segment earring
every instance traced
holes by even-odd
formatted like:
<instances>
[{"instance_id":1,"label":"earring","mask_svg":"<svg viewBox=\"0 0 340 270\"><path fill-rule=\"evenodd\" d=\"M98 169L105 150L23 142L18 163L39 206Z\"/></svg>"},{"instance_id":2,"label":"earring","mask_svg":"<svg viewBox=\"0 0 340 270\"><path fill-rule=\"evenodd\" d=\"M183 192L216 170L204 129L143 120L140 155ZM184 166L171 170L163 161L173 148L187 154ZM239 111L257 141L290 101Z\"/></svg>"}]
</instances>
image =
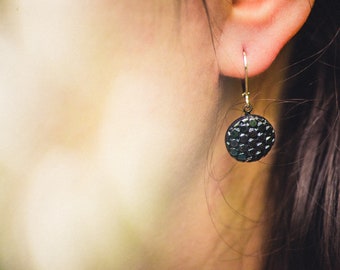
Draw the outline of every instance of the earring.
<instances>
[{"instance_id":1,"label":"earring","mask_svg":"<svg viewBox=\"0 0 340 270\"><path fill-rule=\"evenodd\" d=\"M246 101L243 110L245 115L235 120L228 128L225 137L225 141L226 147L230 155L238 161L247 162L258 161L270 152L275 140L275 131L269 121L262 116L251 114L253 108L249 101L248 76L248 66L246 54L247 53L243 52L243 57L245 72L245 76L243 86L243 91L242 95Z\"/></svg>"}]
</instances>

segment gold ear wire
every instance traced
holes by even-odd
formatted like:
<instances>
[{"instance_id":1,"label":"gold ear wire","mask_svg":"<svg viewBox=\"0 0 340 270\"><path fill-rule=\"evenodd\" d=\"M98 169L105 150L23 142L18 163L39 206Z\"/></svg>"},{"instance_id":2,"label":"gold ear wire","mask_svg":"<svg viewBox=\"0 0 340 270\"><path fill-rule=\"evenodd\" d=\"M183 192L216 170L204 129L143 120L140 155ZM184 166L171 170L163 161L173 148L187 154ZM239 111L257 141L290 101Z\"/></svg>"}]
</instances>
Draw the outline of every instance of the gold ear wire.
<instances>
[{"instance_id":1,"label":"gold ear wire","mask_svg":"<svg viewBox=\"0 0 340 270\"><path fill-rule=\"evenodd\" d=\"M249 99L250 91L249 93L248 75L248 63L246 53L247 52L243 51L243 57L245 74L244 76L243 91L242 96L244 97L245 101L245 105L243 109L243 110L246 114L251 112L253 108L251 104L250 103Z\"/></svg>"}]
</instances>

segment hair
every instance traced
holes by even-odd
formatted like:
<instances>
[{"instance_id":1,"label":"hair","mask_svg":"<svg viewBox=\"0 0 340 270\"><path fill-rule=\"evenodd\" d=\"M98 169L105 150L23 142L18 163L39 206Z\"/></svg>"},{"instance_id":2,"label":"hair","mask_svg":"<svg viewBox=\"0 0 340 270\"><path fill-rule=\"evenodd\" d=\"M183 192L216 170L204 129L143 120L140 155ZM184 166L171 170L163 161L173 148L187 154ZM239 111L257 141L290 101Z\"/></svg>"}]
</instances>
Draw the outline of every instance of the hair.
<instances>
[{"instance_id":1,"label":"hair","mask_svg":"<svg viewBox=\"0 0 340 270\"><path fill-rule=\"evenodd\" d=\"M316 0L311 15L303 28L291 42L292 52L286 84L282 92L284 102L282 106L278 131L277 150L268 188L268 195L270 212L270 231L266 240L265 255L263 270L311 270L315 269L320 270L340 269L340 145L340 104L339 69L339 52L338 48L339 32L340 0Z\"/></svg>"},{"instance_id":2,"label":"hair","mask_svg":"<svg viewBox=\"0 0 340 270\"><path fill-rule=\"evenodd\" d=\"M316 0L308 20L304 26L288 45L291 49L291 57L288 69L286 81L281 97L283 101L279 123L275 157L267 190L269 218L269 231L264 242L264 251L263 270L335 270L340 269L340 93L340 87L337 81L339 77L339 50L338 52L340 4L340 0ZM210 18L206 0L202 0L209 22Z\"/></svg>"}]
</instances>

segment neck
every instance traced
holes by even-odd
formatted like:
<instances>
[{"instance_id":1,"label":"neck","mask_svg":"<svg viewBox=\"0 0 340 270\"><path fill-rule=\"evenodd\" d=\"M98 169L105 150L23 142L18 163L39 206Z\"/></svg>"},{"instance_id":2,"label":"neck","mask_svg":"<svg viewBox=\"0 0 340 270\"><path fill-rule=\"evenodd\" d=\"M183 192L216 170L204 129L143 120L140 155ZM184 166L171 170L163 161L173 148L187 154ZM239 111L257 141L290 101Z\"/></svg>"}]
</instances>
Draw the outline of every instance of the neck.
<instances>
[{"instance_id":1,"label":"neck","mask_svg":"<svg viewBox=\"0 0 340 270\"><path fill-rule=\"evenodd\" d=\"M205 168L197 181L193 181L196 185L191 191L191 196L186 200L180 202L177 206L178 220L187 220L179 231L176 227L175 239L182 239L174 257L180 258L188 264L188 258L194 258L195 265L188 265L193 268L204 265L212 269L242 269L253 270L260 269L263 253L263 240L268 229L267 219L269 214L266 207L267 195L267 183L270 179L271 166L275 152L275 146L266 157L257 162L249 163L241 163L234 160L227 154L224 144L225 132L231 122L242 115L242 98L239 92L235 91L240 83L233 80L226 79L222 84L234 89L232 95L228 92L221 104L227 104L221 108L221 117L219 122L216 135L211 145L210 154L206 160ZM287 53L283 53L266 73L250 81L251 93L251 102L254 106L254 113L265 117L277 128L277 121L279 110L273 101L278 100L281 92L281 82L284 75L281 71L286 63ZM177 220L175 224L183 224ZM196 259L202 257L202 262ZM270 74L279 74L274 77Z\"/></svg>"}]
</instances>

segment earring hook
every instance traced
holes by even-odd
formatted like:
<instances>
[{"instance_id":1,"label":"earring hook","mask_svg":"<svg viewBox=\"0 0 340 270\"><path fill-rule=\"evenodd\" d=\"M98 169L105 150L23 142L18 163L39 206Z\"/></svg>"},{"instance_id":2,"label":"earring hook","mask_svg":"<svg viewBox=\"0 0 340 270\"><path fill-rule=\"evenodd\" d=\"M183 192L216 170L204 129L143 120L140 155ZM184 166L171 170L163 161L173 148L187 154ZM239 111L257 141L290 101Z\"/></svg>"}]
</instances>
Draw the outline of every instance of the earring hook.
<instances>
[{"instance_id":1,"label":"earring hook","mask_svg":"<svg viewBox=\"0 0 340 270\"><path fill-rule=\"evenodd\" d=\"M248 84L248 65L247 56L245 51L243 51L243 58L245 74L244 73L243 87L243 91L242 96L244 97L245 101L245 105L243 109L246 114L251 112L253 108L249 101L249 96L250 94Z\"/></svg>"}]
</instances>

